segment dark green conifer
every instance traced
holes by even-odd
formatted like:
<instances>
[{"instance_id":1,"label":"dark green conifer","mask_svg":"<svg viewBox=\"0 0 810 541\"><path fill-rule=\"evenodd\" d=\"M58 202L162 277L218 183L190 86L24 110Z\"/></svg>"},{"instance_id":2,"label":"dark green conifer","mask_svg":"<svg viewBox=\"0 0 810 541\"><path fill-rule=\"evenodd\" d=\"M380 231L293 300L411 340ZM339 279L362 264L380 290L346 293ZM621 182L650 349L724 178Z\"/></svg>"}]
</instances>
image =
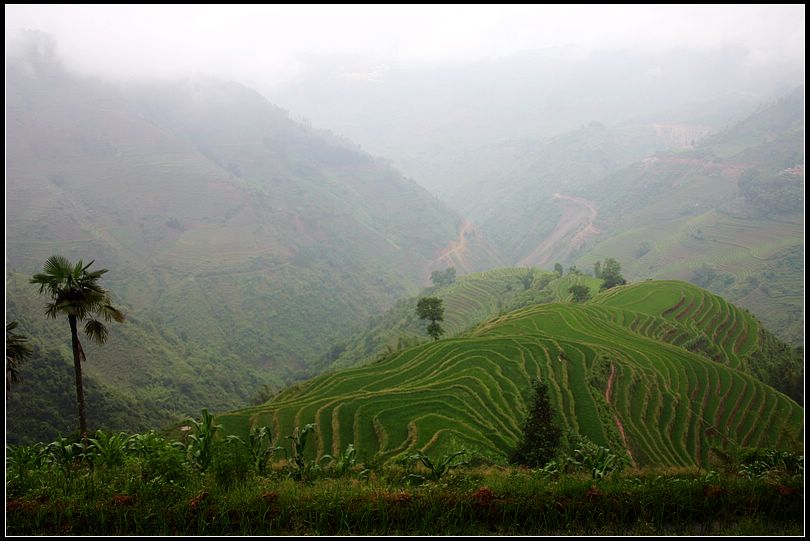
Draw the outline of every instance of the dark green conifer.
<instances>
[{"instance_id":1,"label":"dark green conifer","mask_svg":"<svg viewBox=\"0 0 810 541\"><path fill-rule=\"evenodd\" d=\"M525 465L531 468L537 468L545 466L556 454L559 447L562 432L555 419L555 412L551 406L548 396L548 385L535 379L533 383L533 400L523 427L523 436L517 447L510 454L509 459L510 463Z\"/></svg>"}]
</instances>

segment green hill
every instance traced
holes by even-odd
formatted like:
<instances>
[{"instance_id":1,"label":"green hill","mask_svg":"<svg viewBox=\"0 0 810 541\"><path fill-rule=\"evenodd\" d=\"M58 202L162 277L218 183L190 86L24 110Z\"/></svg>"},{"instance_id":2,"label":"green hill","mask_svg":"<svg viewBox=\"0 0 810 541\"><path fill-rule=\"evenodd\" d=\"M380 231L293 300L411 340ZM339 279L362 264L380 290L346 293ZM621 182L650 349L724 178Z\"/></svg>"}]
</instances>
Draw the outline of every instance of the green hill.
<instances>
[{"instance_id":1,"label":"green hill","mask_svg":"<svg viewBox=\"0 0 810 541\"><path fill-rule=\"evenodd\" d=\"M760 345L757 321L703 291L684 282L648 282L610 290L586 304L550 304L529 306L489 321L468 335L416 346L372 364L321 376L283 391L269 403L218 416L228 432L245 435L250 425L269 425L279 442L297 426L315 422L317 435L312 454L335 453L351 443L365 455L390 459L403 452L418 449L431 454L462 447L495 457L503 457L518 439L533 377L546 381L562 425L616 449L624 449L635 465L679 465L706 464L712 445L727 450L733 445L786 447L802 441L803 411L797 403L739 369ZM690 338L700 333L709 341L705 349L717 353L716 360L688 350ZM703 333L713 327L717 333Z\"/></svg>"},{"instance_id":2,"label":"green hill","mask_svg":"<svg viewBox=\"0 0 810 541\"><path fill-rule=\"evenodd\" d=\"M628 288L618 288L605 292L593 300L593 303L628 311L621 320L635 332L677 345L715 361L747 373L791 397L798 403L803 403L804 376L803 348L792 348L765 329L748 310L741 310L721 297L695 287L682 287L682 282L646 281Z\"/></svg>"},{"instance_id":3,"label":"green hill","mask_svg":"<svg viewBox=\"0 0 810 541\"><path fill-rule=\"evenodd\" d=\"M461 259L470 270L497 266L497 260L470 224L393 168L337 136L302 125L255 92L240 85L208 79L138 85L115 85L66 71L48 41L35 35L24 54L7 58L6 69L6 249L7 319L21 320L19 331L40 341L43 351L65 351L65 330L48 326L42 311L44 302L25 281L52 255L59 254L109 269L104 282L129 319L111 330L111 343L88 356L87 376L109 392L149 405L149 422L167 422L175 415L242 405L264 385L277 386L310 375L312 365L339 339L404 295L413 294L446 259ZM33 368L19 394L44 393ZM12 412L45 419L50 416L28 409L22 397ZM132 425L108 427L134 429L145 421L133 411ZM71 427L69 410L59 424Z\"/></svg>"}]
</instances>

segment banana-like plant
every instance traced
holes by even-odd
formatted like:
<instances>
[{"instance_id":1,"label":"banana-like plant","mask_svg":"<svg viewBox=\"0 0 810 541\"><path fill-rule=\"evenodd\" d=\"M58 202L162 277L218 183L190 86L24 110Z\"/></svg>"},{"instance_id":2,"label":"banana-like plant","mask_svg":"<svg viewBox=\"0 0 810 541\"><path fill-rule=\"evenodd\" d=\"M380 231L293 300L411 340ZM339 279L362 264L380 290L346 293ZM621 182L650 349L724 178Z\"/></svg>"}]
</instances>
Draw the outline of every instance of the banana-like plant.
<instances>
[{"instance_id":1,"label":"banana-like plant","mask_svg":"<svg viewBox=\"0 0 810 541\"><path fill-rule=\"evenodd\" d=\"M312 422L300 429L296 427L291 435L285 437L291 441L291 456L296 468L295 471L291 472L294 477L299 478L304 478L318 469L318 465L313 461L307 462L304 458L304 452L306 445L308 435L315 430L315 426Z\"/></svg>"},{"instance_id":2,"label":"banana-like plant","mask_svg":"<svg viewBox=\"0 0 810 541\"><path fill-rule=\"evenodd\" d=\"M334 473L338 476L342 476L351 471L356 466L356 450L351 442L349 443L344 451L336 456L328 454L322 455L321 462L328 460L333 462L332 466Z\"/></svg>"},{"instance_id":3,"label":"banana-like plant","mask_svg":"<svg viewBox=\"0 0 810 541\"><path fill-rule=\"evenodd\" d=\"M188 435L189 441L187 448L188 459L193 466L202 472L208 469L213 459L213 451L214 437L217 431L221 429L223 425L214 424L214 418L206 409L202 409L202 417L199 422L193 419L187 419L195 428L194 433Z\"/></svg>"},{"instance_id":4,"label":"banana-like plant","mask_svg":"<svg viewBox=\"0 0 810 541\"><path fill-rule=\"evenodd\" d=\"M61 437L46 446L45 448L48 460L52 464L67 469L71 467L81 456L82 448L81 444L69 440L69 438Z\"/></svg>"},{"instance_id":5,"label":"banana-like plant","mask_svg":"<svg viewBox=\"0 0 810 541\"><path fill-rule=\"evenodd\" d=\"M266 426L261 427L254 427L250 430L248 442L246 442L239 437L234 435L229 436L225 439L229 443L234 443L243 445L249 453L253 464L258 474L265 475L267 468L267 464L274 453L283 449L283 447L271 445L272 440L270 428Z\"/></svg>"},{"instance_id":6,"label":"banana-like plant","mask_svg":"<svg viewBox=\"0 0 810 541\"><path fill-rule=\"evenodd\" d=\"M567 458L568 466L575 470L579 469L587 471L591 474L593 479L601 479L616 471L621 471L626 465L624 460L610 449L598 445L585 436L577 434L573 434L571 438L574 442L574 449Z\"/></svg>"},{"instance_id":7,"label":"banana-like plant","mask_svg":"<svg viewBox=\"0 0 810 541\"><path fill-rule=\"evenodd\" d=\"M96 465L113 466L123 464L126 455L130 438L123 432L116 434L105 432L99 429L93 436L87 440L88 445L83 454L86 460L92 465Z\"/></svg>"},{"instance_id":8,"label":"banana-like plant","mask_svg":"<svg viewBox=\"0 0 810 541\"><path fill-rule=\"evenodd\" d=\"M456 452L443 455L435 464L429 457L420 451L410 456L410 460L416 462L421 462L430 472L430 480L438 481L452 469L468 464L463 460L453 463L454 459L467 453L466 449Z\"/></svg>"},{"instance_id":9,"label":"banana-like plant","mask_svg":"<svg viewBox=\"0 0 810 541\"><path fill-rule=\"evenodd\" d=\"M6 446L6 473L7 493L14 493L18 490L23 491L30 488L30 484L35 477L35 474L45 466L46 462L46 449L44 444L38 442L30 446Z\"/></svg>"}]
</instances>

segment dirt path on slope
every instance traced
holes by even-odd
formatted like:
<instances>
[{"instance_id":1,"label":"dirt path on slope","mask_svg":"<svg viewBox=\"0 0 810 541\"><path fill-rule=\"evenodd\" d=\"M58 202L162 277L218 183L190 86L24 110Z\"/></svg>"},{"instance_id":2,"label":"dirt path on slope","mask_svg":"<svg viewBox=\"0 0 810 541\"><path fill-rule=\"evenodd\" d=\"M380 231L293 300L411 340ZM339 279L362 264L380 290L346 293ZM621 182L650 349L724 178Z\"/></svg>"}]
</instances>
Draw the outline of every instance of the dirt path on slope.
<instances>
[{"instance_id":1,"label":"dirt path on slope","mask_svg":"<svg viewBox=\"0 0 810 541\"><path fill-rule=\"evenodd\" d=\"M464 220L461 226L458 239L450 242L447 247L442 250L437 258L432 261L431 268L439 268L442 264L448 267L455 266L458 272L465 274L472 272L470 263L467 259L467 236L476 234L475 225L468 220Z\"/></svg>"},{"instance_id":2,"label":"dirt path on slope","mask_svg":"<svg viewBox=\"0 0 810 541\"><path fill-rule=\"evenodd\" d=\"M598 234L599 230L593 224L597 215L597 210L594 203L586 199L554 192L552 197L563 202L563 213L553 231L525 258L519 262L518 266L544 266L554 258L562 259L569 253L580 246L588 237ZM564 239L573 234L567 245L561 245Z\"/></svg>"},{"instance_id":3,"label":"dirt path on slope","mask_svg":"<svg viewBox=\"0 0 810 541\"><path fill-rule=\"evenodd\" d=\"M630 448L628 444L624 428L620 420L616 414L614 414L614 421L620 433L624 447L630 457L632 466L637 468L637 465ZM609 405L610 402L615 374L615 365L611 362L611 372L609 377L605 394L605 399Z\"/></svg>"}]
</instances>

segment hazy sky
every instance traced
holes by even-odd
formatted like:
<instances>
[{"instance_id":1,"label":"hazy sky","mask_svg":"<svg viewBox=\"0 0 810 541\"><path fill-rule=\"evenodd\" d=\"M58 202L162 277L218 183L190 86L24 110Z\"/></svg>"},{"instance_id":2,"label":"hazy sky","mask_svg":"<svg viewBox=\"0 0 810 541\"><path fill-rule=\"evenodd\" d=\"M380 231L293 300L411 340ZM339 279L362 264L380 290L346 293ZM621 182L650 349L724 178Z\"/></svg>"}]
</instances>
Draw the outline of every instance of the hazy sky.
<instances>
[{"instance_id":1,"label":"hazy sky","mask_svg":"<svg viewBox=\"0 0 810 541\"><path fill-rule=\"evenodd\" d=\"M293 76L309 54L356 53L391 61L442 64L506 55L522 50L573 44L585 51L597 48L639 48L658 51L675 47L704 48L736 43L749 47L751 63L766 62L778 58L804 62L804 5L636 6L512 6L452 5L435 6L233 5L5 5L6 46L20 28L43 30L56 36L59 54L73 67L117 77L215 75L267 85Z\"/></svg>"}]
</instances>

